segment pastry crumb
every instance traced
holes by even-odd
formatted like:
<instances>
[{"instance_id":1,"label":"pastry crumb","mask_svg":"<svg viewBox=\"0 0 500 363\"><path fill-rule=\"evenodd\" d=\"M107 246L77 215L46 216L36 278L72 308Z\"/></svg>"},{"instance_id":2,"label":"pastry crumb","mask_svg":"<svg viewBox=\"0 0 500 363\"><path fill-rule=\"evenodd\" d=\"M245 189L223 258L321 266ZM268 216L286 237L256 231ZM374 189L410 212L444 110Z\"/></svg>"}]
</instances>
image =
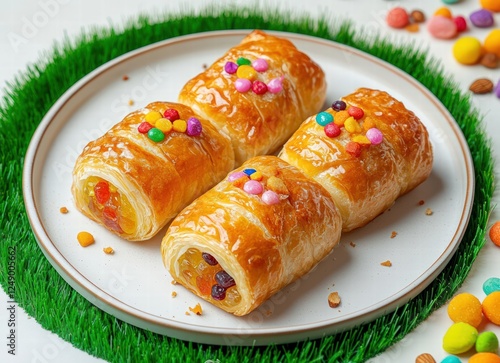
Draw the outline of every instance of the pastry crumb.
<instances>
[{"instance_id":1,"label":"pastry crumb","mask_svg":"<svg viewBox=\"0 0 500 363\"><path fill-rule=\"evenodd\" d=\"M64 206L60 208L60 213L62 214L66 214L70 211L67 209L68 208Z\"/></svg>"},{"instance_id":2,"label":"pastry crumb","mask_svg":"<svg viewBox=\"0 0 500 363\"><path fill-rule=\"evenodd\" d=\"M427 208L425 212L426 216L427 214L428 216L433 214L433 212L431 208Z\"/></svg>"},{"instance_id":3,"label":"pastry crumb","mask_svg":"<svg viewBox=\"0 0 500 363\"><path fill-rule=\"evenodd\" d=\"M177 295L177 292L175 291L173 291L171 295L174 299Z\"/></svg>"},{"instance_id":4,"label":"pastry crumb","mask_svg":"<svg viewBox=\"0 0 500 363\"><path fill-rule=\"evenodd\" d=\"M391 237L389 238L395 238L396 237L398 233L396 231L392 231L391 233Z\"/></svg>"},{"instance_id":5,"label":"pastry crumb","mask_svg":"<svg viewBox=\"0 0 500 363\"><path fill-rule=\"evenodd\" d=\"M421 206L425 204L425 201L424 200L420 200L418 203L419 206Z\"/></svg>"},{"instance_id":6,"label":"pastry crumb","mask_svg":"<svg viewBox=\"0 0 500 363\"><path fill-rule=\"evenodd\" d=\"M187 311L186 310L185 315L190 316L191 314Z\"/></svg>"},{"instance_id":7,"label":"pastry crumb","mask_svg":"<svg viewBox=\"0 0 500 363\"><path fill-rule=\"evenodd\" d=\"M79 243L82 247L87 247L91 245L96 242L95 241L94 237L91 233L84 231L82 231L77 234L77 239Z\"/></svg>"},{"instance_id":8,"label":"pastry crumb","mask_svg":"<svg viewBox=\"0 0 500 363\"><path fill-rule=\"evenodd\" d=\"M172 280L171 283L173 285L177 285L177 281L176 280Z\"/></svg>"},{"instance_id":9,"label":"pastry crumb","mask_svg":"<svg viewBox=\"0 0 500 363\"><path fill-rule=\"evenodd\" d=\"M202 308L199 302L198 304L197 302L196 306L192 307L189 307L189 310L197 315L202 315Z\"/></svg>"},{"instance_id":10,"label":"pastry crumb","mask_svg":"<svg viewBox=\"0 0 500 363\"><path fill-rule=\"evenodd\" d=\"M114 249L111 247L106 247L104 248L103 249L104 253L107 254L114 254Z\"/></svg>"},{"instance_id":11,"label":"pastry crumb","mask_svg":"<svg viewBox=\"0 0 500 363\"><path fill-rule=\"evenodd\" d=\"M123 75L122 80L125 81L129 80L129 79L128 75Z\"/></svg>"},{"instance_id":12,"label":"pastry crumb","mask_svg":"<svg viewBox=\"0 0 500 363\"><path fill-rule=\"evenodd\" d=\"M392 266L392 262L390 260L386 260L386 261L380 263L380 265L387 267L391 267Z\"/></svg>"},{"instance_id":13,"label":"pastry crumb","mask_svg":"<svg viewBox=\"0 0 500 363\"><path fill-rule=\"evenodd\" d=\"M339 296L338 292L333 292L328 295L328 303L330 307L331 308L335 308L339 306L341 302L340 296Z\"/></svg>"},{"instance_id":14,"label":"pastry crumb","mask_svg":"<svg viewBox=\"0 0 500 363\"><path fill-rule=\"evenodd\" d=\"M129 100L128 101L128 105L130 106L134 105L134 101L131 99Z\"/></svg>"},{"instance_id":15,"label":"pastry crumb","mask_svg":"<svg viewBox=\"0 0 500 363\"><path fill-rule=\"evenodd\" d=\"M350 240L349 245L354 248L355 246L356 248L356 242L355 244L352 240L351 242Z\"/></svg>"}]
</instances>

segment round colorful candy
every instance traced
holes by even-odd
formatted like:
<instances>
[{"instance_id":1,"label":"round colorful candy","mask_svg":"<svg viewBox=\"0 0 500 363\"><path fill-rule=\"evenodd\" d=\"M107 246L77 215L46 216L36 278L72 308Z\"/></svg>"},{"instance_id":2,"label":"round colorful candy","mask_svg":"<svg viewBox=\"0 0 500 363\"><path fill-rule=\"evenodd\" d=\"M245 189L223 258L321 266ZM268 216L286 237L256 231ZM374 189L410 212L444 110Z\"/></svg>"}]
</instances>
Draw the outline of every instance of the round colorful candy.
<instances>
[{"instance_id":1,"label":"round colorful candy","mask_svg":"<svg viewBox=\"0 0 500 363\"><path fill-rule=\"evenodd\" d=\"M259 58L252 62L252 67L258 72L265 72L268 68L268 64L266 60L262 58Z\"/></svg>"},{"instance_id":2,"label":"round colorful candy","mask_svg":"<svg viewBox=\"0 0 500 363\"><path fill-rule=\"evenodd\" d=\"M402 28L406 27L409 23L410 22L409 15L405 9L401 7L397 7L393 8L387 13L386 20L387 23L390 27L399 29Z\"/></svg>"},{"instance_id":3,"label":"round colorful candy","mask_svg":"<svg viewBox=\"0 0 500 363\"><path fill-rule=\"evenodd\" d=\"M460 354L466 352L474 346L476 342L478 335L477 329L469 324L462 322L458 322L449 327L445 334L443 338L443 348L447 353L454 354Z\"/></svg>"},{"instance_id":4,"label":"round colorful candy","mask_svg":"<svg viewBox=\"0 0 500 363\"><path fill-rule=\"evenodd\" d=\"M480 300L472 294L468 293L460 293L453 297L449 303L447 308L447 312L451 320L456 323L461 322L467 323L472 326L476 328L480 325L483 319L482 314L482 308Z\"/></svg>"},{"instance_id":5,"label":"round colorful candy","mask_svg":"<svg viewBox=\"0 0 500 363\"><path fill-rule=\"evenodd\" d=\"M353 117L353 118L357 120L361 119L364 115L364 111L360 108L355 106L350 106L347 110L349 115Z\"/></svg>"},{"instance_id":6,"label":"round colorful candy","mask_svg":"<svg viewBox=\"0 0 500 363\"><path fill-rule=\"evenodd\" d=\"M263 193L261 198L264 203L268 205L271 205L279 203L280 200L278 195L276 192L269 190Z\"/></svg>"},{"instance_id":7,"label":"round colorful candy","mask_svg":"<svg viewBox=\"0 0 500 363\"><path fill-rule=\"evenodd\" d=\"M229 73L227 74L232 74L236 73L238 69L238 65L236 63L229 61L225 64L224 68L225 72Z\"/></svg>"},{"instance_id":8,"label":"round colorful candy","mask_svg":"<svg viewBox=\"0 0 500 363\"><path fill-rule=\"evenodd\" d=\"M315 117L316 122L320 125L323 126L325 126L330 123L333 122L334 118L331 114L328 113L323 111L323 112L318 113Z\"/></svg>"},{"instance_id":9,"label":"round colorful candy","mask_svg":"<svg viewBox=\"0 0 500 363\"><path fill-rule=\"evenodd\" d=\"M500 98L500 80L499 80L494 89L494 92L497 98ZM493 239L490 234L491 241L498 246L500 246L500 237L495 237L497 238ZM491 234L491 230L490 228L490 232Z\"/></svg>"},{"instance_id":10,"label":"round colorful candy","mask_svg":"<svg viewBox=\"0 0 500 363\"><path fill-rule=\"evenodd\" d=\"M490 53L494 53L499 59L500 57L500 29L494 29L488 34L484 40L483 45L485 51Z\"/></svg>"},{"instance_id":11,"label":"round colorful candy","mask_svg":"<svg viewBox=\"0 0 500 363\"><path fill-rule=\"evenodd\" d=\"M243 93L247 92L251 89L252 85L252 83L249 79L239 78L234 82L235 87L237 91Z\"/></svg>"},{"instance_id":12,"label":"round colorful candy","mask_svg":"<svg viewBox=\"0 0 500 363\"><path fill-rule=\"evenodd\" d=\"M154 127L150 129L147 134L150 139L155 142L160 142L164 140L165 136L163 132L159 129Z\"/></svg>"},{"instance_id":13,"label":"round colorful candy","mask_svg":"<svg viewBox=\"0 0 500 363\"><path fill-rule=\"evenodd\" d=\"M192 136L198 136L200 135L202 131L202 127L201 123L199 119L194 117L190 117L187 121L187 127L186 131L187 135Z\"/></svg>"},{"instance_id":14,"label":"round colorful candy","mask_svg":"<svg viewBox=\"0 0 500 363\"><path fill-rule=\"evenodd\" d=\"M497 0L480 0L480 4L482 8L495 12L500 12L500 2Z\"/></svg>"},{"instance_id":15,"label":"round colorful candy","mask_svg":"<svg viewBox=\"0 0 500 363\"><path fill-rule=\"evenodd\" d=\"M242 65L240 66L239 66L236 72L237 77L240 78L244 79L248 79L252 81L256 79L257 75L257 73L253 67L249 65Z\"/></svg>"},{"instance_id":16,"label":"round colorful candy","mask_svg":"<svg viewBox=\"0 0 500 363\"><path fill-rule=\"evenodd\" d=\"M262 95L264 94L268 91L268 87L267 86L264 82L258 81L254 81L251 87L253 92L258 95Z\"/></svg>"},{"instance_id":17,"label":"round colorful candy","mask_svg":"<svg viewBox=\"0 0 500 363\"><path fill-rule=\"evenodd\" d=\"M487 28L493 26L494 22L494 18L492 12L488 10L484 9L480 9L470 14L470 20L473 25L480 28Z\"/></svg>"},{"instance_id":18,"label":"round colorful candy","mask_svg":"<svg viewBox=\"0 0 500 363\"><path fill-rule=\"evenodd\" d=\"M457 16L453 18L453 20L455 23L457 28L457 32L461 33L467 30L467 23L466 19L462 16Z\"/></svg>"},{"instance_id":19,"label":"round colorful candy","mask_svg":"<svg viewBox=\"0 0 500 363\"><path fill-rule=\"evenodd\" d=\"M457 34L457 28L455 22L451 19L447 17L438 15L436 16L432 16L427 24L427 28L430 34L434 37L440 39L449 39L454 38Z\"/></svg>"},{"instance_id":20,"label":"round colorful candy","mask_svg":"<svg viewBox=\"0 0 500 363\"><path fill-rule=\"evenodd\" d=\"M283 83L282 85L283 79L283 77L279 77L272 79L267 85L269 92L273 93L275 94L280 92L283 88Z\"/></svg>"},{"instance_id":21,"label":"round colorful candy","mask_svg":"<svg viewBox=\"0 0 500 363\"><path fill-rule=\"evenodd\" d=\"M244 177L247 178L248 178L248 175L242 171L237 171L239 172L234 172L229 175L228 177L228 181L232 182L239 179Z\"/></svg>"},{"instance_id":22,"label":"round colorful candy","mask_svg":"<svg viewBox=\"0 0 500 363\"><path fill-rule=\"evenodd\" d=\"M482 307L483 313L488 320L492 323L496 325L500 325L500 291L495 291L486 296L482 303Z\"/></svg>"},{"instance_id":23,"label":"round colorful candy","mask_svg":"<svg viewBox=\"0 0 500 363\"><path fill-rule=\"evenodd\" d=\"M332 122L331 122L324 127L324 131L327 137L334 138L340 135L341 131L340 127L334 123Z\"/></svg>"},{"instance_id":24,"label":"round colorful candy","mask_svg":"<svg viewBox=\"0 0 500 363\"><path fill-rule=\"evenodd\" d=\"M455 4L459 2L461 0L442 0L442 2L449 5L450 4Z\"/></svg>"},{"instance_id":25,"label":"round colorful candy","mask_svg":"<svg viewBox=\"0 0 500 363\"><path fill-rule=\"evenodd\" d=\"M333 110L338 111L336 112L340 111L345 110L347 106L345 102L341 100L336 100L338 101L333 102L332 106L331 106Z\"/></svg>"},{"instance_id":26,"label":"round colorful candy","mask_svg":"<svg viewBox=\"0 0 500 363\"><path fill-rule=\"evenodd\" d=\"M468 363L500 363L500 356L494 353L486 352L481 352L473 355L469 358Z\"/></svg>"},{"instance_id":27,"label":"round colorful candy","mask_svg":"<svg viewBox=\"0 0 500 363\"><path fill-rule=\"evenodd\" d=\"M483 284L483 292L487 295L495 291L500 291L500 278L494 277L487 279Z\"/></svg>"},{"instance_id":28,"label":"round colorful candy","mask_svg":"<svg viewBox=\"0 0 500 363\"><path fill-rule=\"evenodd\" d=\"M383 140L383 135L381 131L379 129L375 128L370 128L366 133L366 137L370 140L371 144L375 145L379 145Z\"/></svg>"},{"instance_id":29,"label":"round colorful candy","mask_svg":"<svg viewBox=\"0 0 500 363\"><path fill-rule=\"evenodd\" d=\"M236 63L238 66L245 65L251 65L251 61L247 58L243 57L239 57L236 62Z\"/></svg>"},{"instance_id":30,"label":"round colorful candy","mask_svg":"<svg viewBox=\"0 0 500 363\"><path fill-rule=\"evenodd\" d=\"M469 65L476 64L479 60L481 56L482 51L482 47L480 42L477 38L470 36L465 36L467 37L462 37L456 41L454 45L452 50L454 58L460 63L465 65Z\"/></svg>"},{"instance_id":31,"label":"round colorful candy","mask_svg":"<svg viewBox=\"0 0 500 363\"><path fill-rule=\"evenodd\" d=\"M480 333L476 341L475 347L477 352L487 352L496 353L498 350L499 346L499 342L498 338L494 332L489 331L485 331L485 332Z\"/></svg>"},{"instance_id":32,"label":"round colorful candy","mask_svg":"<svg viewBox=\"0 0 500 363\"><path fill-rule=\"evenodd\" d=\"M153 128L153 125L146 121L142 122L141 122L138 127L138 131L141 133L146 134L149 130Z\"/></svg>"},{"instance_id":33,"label":"round colorful candy","mask_svg":"<svg viewBox=\"0 0 500 363\"><path fill-rule=\"evenodd\" d=\"M262 193L263 191L263 187L261 183L255 180L250 180L246 182L243 187L243 190L250 194L257 195Z\"/></svg>"},{"instance_id":34,"label":"round colorful candy","mask_svg":"<svg viewBox=\"0 0 500 363\"><path fill-rule=\"evenodd\" d=\"M163 117L173 122L174 121L180 119L180 117L179 112L175 109L169 108L171 109L166 109L163 114Z\"/></svg>"},{"instance_id":35,"label":"round colorful candy","mask_svg":"<svg viewBox=\"0 0 500 363\"><path fill-rule=\"evenodd\" d=\"M457 356L451 355L446 357L439 363L461 363L461 361Z\"/></svg>"},{"instance_id":36,"label":"round colorful candy","mask_svg":"<svg viewBox=\"0 0 500 363\"><path fill-rule=\"evenodd\" d=\"M450 19L452 19L452 12L446 7L439 7L433 14L433 15L438 16L442 16L446 17Z\"/></svg>"}]
</instances>

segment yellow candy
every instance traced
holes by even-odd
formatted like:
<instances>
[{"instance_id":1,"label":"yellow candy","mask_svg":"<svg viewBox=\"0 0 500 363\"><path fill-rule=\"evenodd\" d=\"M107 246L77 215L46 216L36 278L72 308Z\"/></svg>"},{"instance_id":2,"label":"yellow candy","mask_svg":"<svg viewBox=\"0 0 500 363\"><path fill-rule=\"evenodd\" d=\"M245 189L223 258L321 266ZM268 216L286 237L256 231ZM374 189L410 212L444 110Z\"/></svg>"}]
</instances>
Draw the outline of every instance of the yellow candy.
<instances>
[{"instance_id":1,"label":"yellow candy","mask_svg":"<svg viewBox=\"0 0 500 363\"><path fill-rule=\"evenodd\" d=\"M357 135L353 137L352 136L352 141L364 145L370 145L371 143L371 142L366 136L362 135Z\"/></svg>"},{"instance_id":2,"label":"yellow candy","mask_svg":"<svg viewBox=\"0 0 500 363\"><path fill-rule=\"evenodd\" d=\"M460 322L454 324L448 329L443 338L443 349L448 353L457 355L466 352L474 346L476 342L478 336L478 332L476 328L466 323Z\"/></svg>"},{"instance_id":3,"label":"yellow candy","mask_svg":"<svg viewBox=\"0 0 500 363\"><path fill-rule=\"evenodd\" d=\"M482 50L481 44L479 40L471 36L467 36L461 38L456 41L453 47L453 55L458 62L465 65L470 65L474 64L478 62L481 56Z\"/></svg>"},{"instance_id":4,"label":"yellow candy","mask_svg":"<svg viewBox=\"0 0 500 363\"><path fill-rule=\"evenodd\" d=\"M485 51L490 53L494 53L495 54L500 58L500 29L494 29L487 35L484 41L483 46ZM499 3L500 5L500 0Z\"/></svg>"},{"instance_id":5,"label":"yellow candy","mask_svg":"<svg viewBox=\"0 0 500 363\"><path fill-rule=\"evenodd\" d=\"M155 123L158 119L162 118L162 114L160 112L156 111L149 111L145 116L145 121L149 122L151 125L155 125Z\"/></svg>"},{"instance_id":6,"label":"yellow candy","mask_svg":"<svg viewBox=\"0 0 500 363\"><path fill-rule=\"evenodd\" d=\"M455 296L450 302L447 309L448 314L452 321L456 323L461 322L467 323L476 328L481 324L483 318L482 315L482 308L480 300L475 296L469 293L462 293Z\"/></svg>"},{"instance_id":7,"label":"yellow candy","mask_svg":"<svg viewBox=\"0 0 500 363\"><path fill-rule=\"evenodd\" d=\"M257 73L253 67L249 65L242 65L238 67L237 72L237 77L247 79L252 81L256 79L257 75Z\"/></svg>"},{"instance_id":8,"label":"yellow candy","mask_svg":"<svg viewBox=\"0 0 500 363\"><path fill-rule=\"evenodd\" d=\"M496 354L488 352L482 352L472 355L468 361L468 363L500 363L500 357Z\"/></svg>"},{"instance_id":9,"label":"yellow candy","mask_svg":"<svg viewBox=\"0 0 500 363\"><path fill-rule=\"evenodd\" d=\"M361 127L357 121L352 117L350 117L345 120L344 125L345 129L350 133L359 133L362 131Z\"/></svg>"},{"instance_id":10,"label":"yellow candy","mask_svg":"<svg viewBox=\"0 0 500 363\"><path fill-rule=\"evenodd\" d=\"M482 8L495 12L500 12L500 1L496 0L480 0L480 4Z\"/></svg>"},{"instance_id":11,"label":"yellow candy","mask_svg":"<svg viewBox=\"0 0 500 363\"><path fill-rule=\"evenodd\" d=\"M372 128L376 127L376 125L373 119L369 117L366 117L363 122L363 129L366 131Z\"/></svg>"},{"instance_id":12,"label":"yellow candy","mask_svg":"<svg viewBox=\"0 0 500 363\"><path fill-rule=\"evenodd\" d=\"M255 172L250 175L250 179L259 181L262 180L263 176L261 172L257 171Z\"/></svg>"},{"instance_id":13,"label":"yellow candy","mask_svg":"<svg viewBox=\"0 0 500 363\"><path fill-rule=\"evenodd\" d=\"M179 119L180 120L175 120L173 123L173 130L179 132L185 132L187 128L187 123L185 120Z\"/></svg>"},{"instance_id":14,"label":"yellow candy","mask_svg":"<svg viewBox=\"0 0 500 363\"><path fill-rule=\"evenodd\" d=\"M496 325L500 325L500 291L495 291L486 296L482 303L482 307L483 313L489 321Z\"/></svg>"},{"instance_id":15,"label":"yellow candy","mask_svg":"<svg viewBox=\"0 0 500 363\"><path fill-rule=\"evenodd\" d=\"M442 16L446 17L450 19L452 19L452 14L450 10L446 7L440 7L435 11L433 15L438 16Z\"/></svg>"},{"instance_id":16,"label":"yellow candy","mask_svg":"<svg viewBox=\"0 0 500 363\"><path fill-rule=\"evenodd\" d=\"M155 124L155 127L159 129L165 133L169 132L172 130L173 126L171 121L165 118L161 118L157 120Z\"/></svg>"}]
</instances>

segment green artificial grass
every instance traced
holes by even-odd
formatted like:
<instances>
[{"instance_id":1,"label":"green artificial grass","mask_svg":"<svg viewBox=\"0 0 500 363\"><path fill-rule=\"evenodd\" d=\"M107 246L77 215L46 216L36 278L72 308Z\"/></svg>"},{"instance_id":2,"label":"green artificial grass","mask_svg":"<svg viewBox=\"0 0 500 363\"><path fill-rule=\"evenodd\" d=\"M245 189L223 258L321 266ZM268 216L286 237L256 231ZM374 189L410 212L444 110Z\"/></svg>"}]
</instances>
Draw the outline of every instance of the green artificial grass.
<instances>
[{"instance_id":1,"label":"green artificial grass","mask_svg":"<svg viewBox=\"0 0 500 363\"><path fill-rule=\"evenodd\" d=\"M8 292L8 257L15 254L15 301L44 327L82 350L111 362L204 362L209 359L225 363L260 362L362 362L377 355L402 338L450 298L464 281L477 255L483 246L493 190L493 164L489 142L481 126L481 116L471 105L470 100L443 71L441 64L427 56L426 50L393 44L381 38L365 37L362 30L356 30L349 21L326 19L313 20L306 15L296 16L273 10L263 12L256 9L229 8L225 9L209 8L200 13L164 14L153 16L142 16L121 26L89 30L77 38L57 45L35 64L31 65L6 86L5 95L0 104L0 221L2 241L0 245L0 284ZM361 327L321 339L291 344L262 347L226 347L189 343L143 330L118 320L95 307L71 288L57 273L43 255L30 228L23 202L21 180L24 156L33 133L47 111L64 92L78 80L102 64L124 53L161 40L191 33L225 29L257 29L285 31L311 35L349 45L388 61L416 78L441 100L456 120L465 135L471 151L475 167L476 188L471 218L463 240L453 258L441 274L417 297L395 311Z\"/></svg>"}]
</instances>

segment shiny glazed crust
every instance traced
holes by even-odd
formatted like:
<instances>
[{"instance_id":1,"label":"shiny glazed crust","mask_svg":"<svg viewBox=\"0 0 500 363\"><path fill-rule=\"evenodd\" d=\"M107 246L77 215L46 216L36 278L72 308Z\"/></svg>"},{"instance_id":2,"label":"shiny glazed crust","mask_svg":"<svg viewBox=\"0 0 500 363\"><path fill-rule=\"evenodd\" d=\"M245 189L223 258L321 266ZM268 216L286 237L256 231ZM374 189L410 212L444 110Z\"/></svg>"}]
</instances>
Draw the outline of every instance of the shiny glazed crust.
<instances>
[{"instance_id":1,"label":"shiny glazed crust","mask_svg":"<svg viewBox=\"0 0 500 363\"><path fill-rule=\"evenodd\" d=\"M341 228L341 218L334 203L325 189L319 184L306 176L296 168L274 156L259 156L251 159L243 164L237 171L247 168L253 168L261 172L266 179L274 175L285 183L287 192L278 204L270 205L264 204L259 195L251 195L226 179L193 202L175 218L162 242L161 250L164 263L174 278L194 293L216 305L219 304L209 296L201 294L198 288L185 282L178 260L191 247L209 253L216 258L223 269L233 277L242 299L240 303L224 310L239 316L247 314L257 307L276 292L309 271L330 252L339 241Z\"/></svg>"},{"instance_id":2,"label":"shiny glazed crust","mask_svg":"<svg viewBox=\"0 0 500 363\"><path fill-rule=\"evenodd\" d=\"M190 106L198 114L214 123L218 129L225 133L231 138L235 152L237 165L256 155L271 154L277 151L299 126L306 117L319 111L323 106L326 95L326 83L324 73L320 67L305 54L299 51L289 40L267 34L257 29L245 37L239 45L232 48L223 56L212 64L209 68L186 83L179 95L179 102ZM283 90L276 94L269 92L263 95L258 95L251 91L239 93L233 85L238 75L225 73L224 68L227 61L236 62L239 57L245 57L252 61L263 57L268 63L269 67L267 71L258 74L258 79L266 84L272 79L283 76Z\"/></svg>"},{"instance_id":3,"label":"shiny glazed crust","mask_svg":"<svg viewBox=\"0 0 500 363\"><path fill-rule=\"evenodd\" d=\"M360 157L353 156L346 152L345 146L351 140L351 136L344 128L338 137L332 138L327 137L322 127L315 120L315 116L308 117L298 130L285 144L279 156L302 171L325 187L331 194L342 215L343 221L343 230L347 231L363 226L390 207L398 197L414 188L425 180L431 172L433 160L432 149L426 128L412 111L408 110L402 103L383 91L361 88L343 98L347 104L361 108L366 116L371 118L383 135L383 142L379 145L363 147ZM334 114L331 108L325 111Z\"/></svg>"},{"instance_id":4,"label":"shiny glazed crust","mask_svg":"<svg viewBox=\"0 0 500 363\"><path fill-rule=\"evenodd\" d=\"M144 121L144 116L150 111L163 111L169 108L175 108L184 120L197 115L188 107L177 103L161 102L154 102L139 110L132 112L101 137L89 143L77 159L73 173L72 191L76 206L81 212L98 223L103 223L90 209L84 191L85 183L88 177L95 176L102 178L115 186L119 192L125 194L136 212L137 226L135 233L120 236L129 240L144 240L150 238L164 226L187 204L221 180L234 166L234 154L228 139L222 135L207 121L199 118L203 128L200 136L189 136L184 133L173 131L168 134L162 142L156 143L138 131L138 125Z\"/></svg>"}]
</instances>

